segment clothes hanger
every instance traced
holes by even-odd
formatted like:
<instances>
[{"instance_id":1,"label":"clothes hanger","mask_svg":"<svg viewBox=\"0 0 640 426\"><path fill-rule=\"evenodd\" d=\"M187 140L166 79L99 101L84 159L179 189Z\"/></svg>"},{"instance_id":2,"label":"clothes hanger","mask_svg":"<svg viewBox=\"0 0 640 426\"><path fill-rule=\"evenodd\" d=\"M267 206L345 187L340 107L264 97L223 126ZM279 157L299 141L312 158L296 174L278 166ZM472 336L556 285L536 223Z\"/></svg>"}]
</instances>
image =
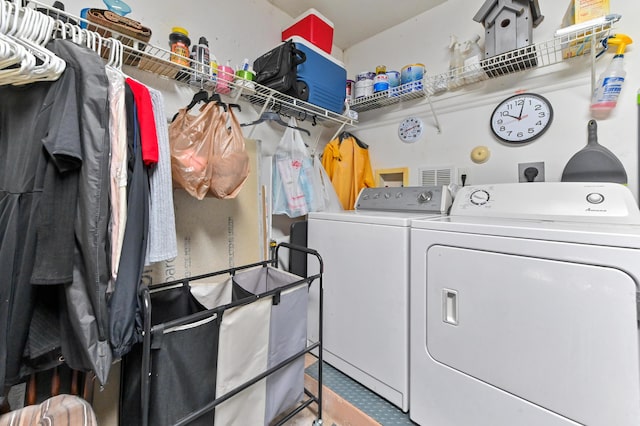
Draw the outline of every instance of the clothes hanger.
<instances>
[{"instance_id":1,"label":"clothes hanger","mask_svg":"<svg viewBox=\"0 0 640 426\"><path fill-rule=\"evenodd\" d=\"M359 146L363 149L368 149L369 146L358 138L352 134L347 131L343 131L339 136L339 143L343 143L341 142L346 138L353 138L357 144Z\"/></svg>"},{"instance_id":2,"label":"clothes hanger","mask_svg":"<svg viewBox=\"0 0 640 426\"><path fill-rule=\"evenodd\" d=\"M241 112L241 107L239 104L231 103L226 103L222 102L221 96L217 93L213 93L208 99L207 102L215 102L222 106L225 111L227 111L227 107L232 108L236 107L235 108L240 112Z\"/></svg>"},{"instance_id":3,"label":"clothes hanger","mask_svg":"<svg viewBox=\"0 0 640 426\"><path fill-rule=\"evenodd\" d=\"M258 119L252 122L246 123L241 124L242 127L251 126L267 121L271 121L281 125L285 127L289 127L300 131L307 134L309 137L312 134L306 129L300 127L294 126L289 125L281 119L279 114L269 111L264 111Z\"/></svg>"}]
</instances>

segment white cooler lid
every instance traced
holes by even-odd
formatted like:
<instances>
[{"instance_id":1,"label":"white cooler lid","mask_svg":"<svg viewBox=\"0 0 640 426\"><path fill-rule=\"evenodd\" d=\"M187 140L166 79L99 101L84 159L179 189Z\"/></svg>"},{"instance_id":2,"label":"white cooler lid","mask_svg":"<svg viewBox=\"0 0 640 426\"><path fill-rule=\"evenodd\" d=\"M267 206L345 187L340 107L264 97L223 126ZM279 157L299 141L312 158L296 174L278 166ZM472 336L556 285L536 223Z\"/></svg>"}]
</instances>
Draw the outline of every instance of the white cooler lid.
<instances>
[{"instance_id":1,"label":"white cooler lid","mask_svg":"<svg viewBox=\"0 0 640 426\"><path fill-rule=\"evenodd\" d=\"M344 63L338 60L311 43L311 42L299 36L292 36L286 39L291 40L295 43L299 43L310 49L329 60L333 62L342 68L346 68L345 67Z\"/></svg>"}]
</instances>

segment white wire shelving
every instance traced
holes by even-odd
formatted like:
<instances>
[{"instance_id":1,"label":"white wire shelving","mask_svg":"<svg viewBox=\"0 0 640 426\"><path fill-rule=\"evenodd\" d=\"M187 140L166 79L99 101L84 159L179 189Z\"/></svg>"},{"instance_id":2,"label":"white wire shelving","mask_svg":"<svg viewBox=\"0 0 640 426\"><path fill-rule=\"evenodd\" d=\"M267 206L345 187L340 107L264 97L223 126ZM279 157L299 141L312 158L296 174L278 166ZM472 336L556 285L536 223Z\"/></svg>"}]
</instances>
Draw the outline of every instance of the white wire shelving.
<instances>
[{"instance_id":1,"label":"white wire shelving","mask_svg":"<svg viewBox=\"0 0 640 426\"><path fill-rule=\"evenodd\" d=\"M609 37L614 23L620 20L618 16L611 20L560 35L551 40L527 46L486 59L477 63L453 69L443 73L431 76L425 76L423 80L376 93L370 96L358 98L351 103L351 109L360 112L380 108L404 101L438 95L450 90L481 81L534 68L539 68L560 63L575 57L589 54L592 59L592 85L593 83L595 52L601 41ZM415 88L416 83L421 86L421 90L407 90L407 88Z\"/></svg>"},{"instance_id":2,"label":"white wire shelving","mask_svg":"<svg viewBox=\"0 0 640 426\"><path fill-rule=\"evenodd\" d=\"M347 115L339 114L301 100L292 97L256 83L234 76L228 76L233 80L226 83L224 90L217 91L217 79L220 75L214 76L208 73L208 67L184 57L178 58L186 64L179 64L171 60L174 54L169 51L100 25L45 4L31 0L28 5L56 19L76 25L97 33L104 38L112 37L120 41L124 45L123 64L196 88L201 88L228 96L235 100L242 99L265 110L269 110L295 116L299 119L322 123L345 125L355 125L358 121ZM109 49L107 42L101 52L101 57L109 58Z\"/></svg>"}]
</instances>

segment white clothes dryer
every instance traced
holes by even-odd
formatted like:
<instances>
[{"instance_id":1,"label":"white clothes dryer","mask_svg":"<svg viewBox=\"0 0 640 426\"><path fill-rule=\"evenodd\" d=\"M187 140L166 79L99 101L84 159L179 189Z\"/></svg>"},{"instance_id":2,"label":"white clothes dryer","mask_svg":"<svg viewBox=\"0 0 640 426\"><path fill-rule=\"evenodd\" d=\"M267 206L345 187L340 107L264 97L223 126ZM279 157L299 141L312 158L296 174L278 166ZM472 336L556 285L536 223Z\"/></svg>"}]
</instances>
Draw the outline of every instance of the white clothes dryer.
<instances>
[{"instance_id":1,"label":"white clothes dryer","mask_svg":"<svg viewBox=\"0 0 640 426\"><path fill-rule=\"evenodd\" d=\"M556 426L579 425L602 426L636 426L640 424L640 369L638 323L638 285L640 281L640 212L628 188L619 184L581 183L532 183L463 187L457 194L448 217L430 221L414 220L411 233L411 281L410 418L418 424L444 426Z\"/></svg>"},{"instance_id":2,"label":"white clothes dryer","mask_svg":"<svg viewBox=\"0 0 640 426\"><path fill-rule=\"evenodd\" d=\"M309 213L308 218L308 247L318 251L324 262L323 285L323 357L326 362L386 399L406 412L409 407L409 273L410 222L415 218L441 217L451 205L451 197L446 187L403 187L399 188L365 188L360 193L354 211ZM317 341L317 291L318 287L311 286L310 293L309 337L311 341ZM309 274L317 273L317 262L309 262Z\"/></svg>"}]
</instances>

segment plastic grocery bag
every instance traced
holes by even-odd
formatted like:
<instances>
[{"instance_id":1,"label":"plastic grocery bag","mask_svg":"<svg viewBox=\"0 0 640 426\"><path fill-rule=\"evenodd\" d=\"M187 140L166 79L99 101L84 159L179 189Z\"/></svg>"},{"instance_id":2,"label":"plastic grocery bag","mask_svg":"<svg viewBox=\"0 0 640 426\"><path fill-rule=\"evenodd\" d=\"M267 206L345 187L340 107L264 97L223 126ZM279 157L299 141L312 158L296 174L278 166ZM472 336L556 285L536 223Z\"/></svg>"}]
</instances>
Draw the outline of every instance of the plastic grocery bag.
<instances>
[{"instance_id":1,"label":"plastic grocery bag","mask_svg":"<svg viewBox=\"0 0 640 426\"><path fill-rule=\"evenodd\" d=\"M233 112L231 106L226 113L221 113L221 119L215 130L215 136L213 150L213 154L211 158L212 167L211 172L211 180L209 188L209 194L219 199L235 198L246 181L249 173L249 157L245 150L244 137L240 125ZM231 128L227 128L227 121L229 122Z\"/></svg>"},{"instance_id":2,"label":"plastic grocery bag","mask_svg":"<svg viewBox=\"0 0 640 426\"><path fill-rule=\"evenodd\" d=\"M180 110L175 119L169 126L170 149L171 155L172 178L175 186L183 188L191 195L200 200L204 198L209 190L212 170L210 160L213 155L213 146L216 127L220 119L219 106L212 102L204 105L200 110L200 115L191 115L186 108Z\"/></svg>"},{"instance_id":3,"label":"plastic grocery bag","mask_svg":"<svg viewBox=\"0 0 640 426\"><path fill-rule=\"evenodd\" d=\"M186 109L181 109L169 127L172 170L172 177L175 185L184 189L200 201L206 196L210 196L222 199L235 198L244 184L249 174L249 157L245 149L244 137L238 122L230 107L227 112L221 112L219 104L210 101L200 109L200 114L196 116L189 114ZM229 121L230 129L226 128Z\"/></svg>"},{"instance_id":4,"label":"plastic grocery bag","mask_svg":"<svg viewBox=\"0 0 640 426\"><path fill-rule=\"evenodd\" d=\"M310 155L299 131L288 126L273 156L273 181L272 185L273 205L272 210L274 214L285 214L290 217L297 217L305 215L310 211L318 211L324 209L324 200L319 180L320 176L314 168L314 162ZM296 121L292 118L289 123L290 126L296 126Z\"/></svg>"}]
</instances>

